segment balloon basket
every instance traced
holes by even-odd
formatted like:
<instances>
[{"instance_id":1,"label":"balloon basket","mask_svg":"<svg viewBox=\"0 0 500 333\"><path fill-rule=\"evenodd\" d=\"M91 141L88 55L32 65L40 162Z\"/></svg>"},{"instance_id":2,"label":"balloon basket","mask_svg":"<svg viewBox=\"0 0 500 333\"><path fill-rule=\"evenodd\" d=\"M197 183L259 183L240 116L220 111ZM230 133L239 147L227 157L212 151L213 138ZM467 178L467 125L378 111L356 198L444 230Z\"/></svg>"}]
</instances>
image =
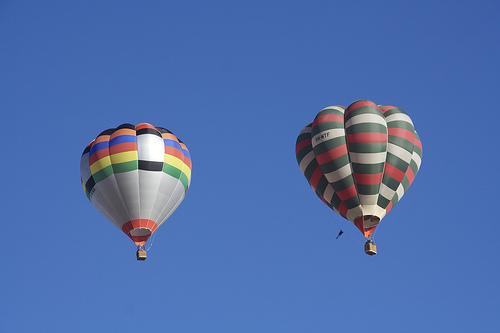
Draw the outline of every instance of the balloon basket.
<instances>
[{"instance_id":1,"label":"balloon basket","mask_svg":"<svg viewBox=\"0 0 500 333\"><path fill-rule=\"evenodd\" d=\"M147 255L145 250L137 250L136 257L137 255L137 260L142 261L146 260Z\"/></svg>"},{"instance_id":2,"label":"balloon basket","mask_svg":"<svg viewBox=\"0 0 500 333\"><path fill-rule=\"evenodd\" d=\"M377 254L377 252L376 245L369 241L368 240L365 244L365 253L372 256L373 255Z\"/></svg>"}]
</instances>

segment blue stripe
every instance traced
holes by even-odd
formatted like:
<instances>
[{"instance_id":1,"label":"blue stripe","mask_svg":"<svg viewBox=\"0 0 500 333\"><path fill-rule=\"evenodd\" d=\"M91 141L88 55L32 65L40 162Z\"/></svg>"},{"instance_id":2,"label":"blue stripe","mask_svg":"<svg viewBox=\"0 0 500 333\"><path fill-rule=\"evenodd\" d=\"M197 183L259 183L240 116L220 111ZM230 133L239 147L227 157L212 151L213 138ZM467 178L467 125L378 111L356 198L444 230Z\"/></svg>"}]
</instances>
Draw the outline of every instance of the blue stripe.
<instances>
[{"instance_id":1,"label":"blue stripe","mask_svg":"<svg viewBox=\"0 0 500 333\"><path fill-rule=\"evenodd\" d=\"M181 151L183 154L185 156L191 160L190 154L188 150L184 149L181 149Z\"/></svg>"},{"instance_id":2,"label":"blue stripe","mask_svg":"<svg viewBox=\"0 0 500 333\"><path fill-rule=\"evenodd\" d=\"M97 143L93 145L90 151L89 156L89 157L93 155L95 152L100 150L109 148L109 141L102 141L104 142Z\"/></svg>"},{"instance_id":3,"label":"blue stripe","mask_svg":"<svg viewBox=\"0 0 500 333\"><path fill-rule=\"evenodd\" d=\"M137 137L134 135L120 135L110 140L110 146L112 146L123 143L136 143L137 141Z\"/></svg>"},{"instance_id":4,"label":"blue stripe","mask_svg":"<svg viewBox=\"0 0 500 333\"><path fill-rule=\"evenodd\" d=\"M167 147L171 147L175 148L179 150L181 150L181 147L178 141L170 139L164 139L164 145Z\"/></svg>"}]
</instances>

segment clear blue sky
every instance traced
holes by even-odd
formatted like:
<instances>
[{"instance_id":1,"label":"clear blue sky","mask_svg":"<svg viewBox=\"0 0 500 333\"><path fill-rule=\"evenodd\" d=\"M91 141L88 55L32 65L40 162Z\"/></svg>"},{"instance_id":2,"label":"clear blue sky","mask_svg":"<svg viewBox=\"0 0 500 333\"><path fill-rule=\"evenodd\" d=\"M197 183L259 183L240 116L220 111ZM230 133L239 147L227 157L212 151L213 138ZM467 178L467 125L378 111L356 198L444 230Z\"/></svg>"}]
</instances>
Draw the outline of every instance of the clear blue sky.
<instances>
[{"instance_id":1,"label":"clear blue sky","mask_svg":"<svg viewBox=\"0 0 500 333\"><path fill-rule=\"evenodd\" d=\"M364 332L499 332L499 243L495 230L499 183L497 172L500 71L498 1L59 1L0 1L0 110L2 116L1 191L3 250L0 261L0 332ZM338 104L346 106L358 98L399 106L411 116L423 144L423 166L408 193L383 220L376 234L379 254L371 258L363 253L363 237L354 225L332 213L311 191L295 160L295 138L323 107ZM192 185L181 207L158 230L146 262L135 261L135 244L91 206L80 185L79 163L82 150L100 131L124 123L147 122L170 129L189 146L193 162ZM346 235L334 240L341 227Z\"/></svg>"}]
</instances>

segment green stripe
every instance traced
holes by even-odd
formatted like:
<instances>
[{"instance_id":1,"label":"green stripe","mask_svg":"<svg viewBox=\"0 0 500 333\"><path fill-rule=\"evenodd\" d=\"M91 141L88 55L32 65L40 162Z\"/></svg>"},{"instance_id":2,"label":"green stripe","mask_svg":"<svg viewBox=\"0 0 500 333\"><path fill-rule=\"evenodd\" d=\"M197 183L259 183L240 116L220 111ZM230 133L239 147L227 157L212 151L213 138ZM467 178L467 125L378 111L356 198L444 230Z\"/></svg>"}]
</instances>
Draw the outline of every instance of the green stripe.
<instances>
[{"instance_id":1,"label":"green stripe","mask_svg":"<svg viewBox=\"0 0 500 333\"><path fill-rule=\"evenodd\" d=\"M379 143L378 142L376 143L348 143L348 147L350 152L359 153L378 153L385 152L387 149L387 143L383 142Z\"/></svg>"},{"instance_id":2,"label":"green stripe","mask_svg":"<svg viewBox=\"0 0 500 333\"><path fill-rule=\"evenodd\" d=\"M360 123L352 125L346 128L346 133L347 135L351 134L362 133L387 133L387 127L384 125L377 123L372 123L368 122L366 123Z\"/></svg>"},{"instance_id":3,"label":"green stripe","mask_svg":"<svg viewBox=\"0 0 500 333\"><path fill-rule=\"evenodd\" d=\"M357 184L356 186L360 195L372 195L377 194L379 193L380 185L380 184L367 185L363 184Z\"/></svg>"},{"instance_id":4,"label":"green stripe","mask_svg":"<svg viewBox=\"0 0 500 333\"><path fill-rule=\"evenodd\" d=\"M357 108L350 111L345 117L345 122L353 117L354 117L361 114L373 114L380 115L382 118L383 116L382 112L379 109L372 106L362 106ZM356 101L352 104L357 103Z\"/></svg>"},{"instance_id":5,"label":"green stripe","mask_svg":"<svg viewBox=\"0 0 500 333\"><path fill-rule=\"evenodd\" d=\"M338 211L338 209L340 205L341 201L337 193L334 193L334 194L331 201L332 206L336 208ZM341 216L345 217L342 213Z\"/></svg>"},{"instance_id":6,"label":"green stripe","mask_svg":"<svg viewBox=\"0 0 500 333\"><path fill-rule=\"evenodd\" d=\"M409 165L412 170L414 174L414 176L416 176L419 170L419 169L415 161L413 160L412 160Z\"/></svg>"},{"instance_id":7,"label":"green stripe","mask_svg":"<svg viewBox=\"0 0 500 333\"><path fill-rule=\"evenodd\" d=\"M355 184L355 181L353 175L351 174L344 178L333 183L332 182L332 187L334 188L336 192L339 192L344 190L350 187Z\"/></svg>"},{"instance_id":8,"label":"green stripe","mask_svg":"<svg viewBox=\"0 0 500 333\"><path fill-rule=\"evenodd\" d=\"M397 168L399 170L405 173L408 167L408 163L403 160L396 155L393 154L388 152L387 155L386 162Z\"/></svg>"},{"instance_id":9,"label":"green stripe","mask_svg":"<svg viewBox=\"0 0 500 333\"><path fill-rule=\"evenodd\" d=\"M390 202L390 200L386 198L382 197L384 196L379 196L377 201L377 205L380 207L384 209L386 209Z\"/></svg>"},{"instance_id":10,"label":"green stripe","mask_svg":"<svg viewBox=\"0 0 500 333\"><path fill-rule=\"evenodd\" d=\"M382 183L384 184L391 189L391 190L396 191L400 184L400 182L398 181L386 174L384 174L382 179Z\"/></svg>"},{"instance_id":11,"label":"green stripe","mask_svg":"<svg viewBox=\"0 0 500 333\"><path fill-rule=\"evenodd\" d=\"M343 202L347 209L352 209L357 207L360 206L359 196L358 195L354 196L354 197L344 201Z\"/></svg>"},{"instance_id":12,"label":"green stripe","mask_svg":"<svg viewBox=\"0 0 500 333\"><path fill-rule=\"evenodd\" d=\"M110 165L100 170L94 174L92 175L96 184L101 181L110 176L113 174L113 169L112 165Z\"/></svg>"},{"instance_id":13,"label":"green stripe","mask_svg":"<svg viewBox=\"0 0 500 333\"><path fill-rule=\"evenodd\" d=\"M352 162L353 171L354 173L365 174L375 174L383 172L385 164L385 162L380 163L368 164L364 164L356 163Z\"/></svg>"},{"instance_id":14,"label":"green stripe","mask_svg":"<svg viewBox=\"0 0 500 333\"><path fill-rule=\"evenodd\" d=\"M393 121L387 122L387 127L390 128L398 128L405 129L409 131L414 132L414 128L412 124L409 122L400 120L397 120Z\"/></svg>"},{"instance_id":15,"label":"green stripe","mask_svg":"<svg viewBox=\"0 0 500 333\"><path fill-rule=\"evenodd\" d=\"M388 140L388 142L396 145L406 150L411 153L414 151L414 147L413 143L405 139L398 136L389 135Z\"/></svg>"},{"instance_id":16,"label":"green stripe","mask_svg":"<svg viewBox=\"0 0 500 333\"><path fill-rule=\"evenodd\" d=\"M306 178L309 183L312 176L312 175L318 166L318 165L314 159L308 165L304 171L304 175Z\"/></svg>"},{"instance_id":17,"label":"green stripe","mask_svg":"<svg viewBox=\"0 0 500 333\"><path fill-rule=\"evenodd\" d=\"M349 156L348 154L345 154L325 164L321 165L321 168L324 174L328 174L328 173L336 171L345 165L350 163Z\"/></svg>"},{"instance_id":18,"label":"green stripe","mask_svg":"<svg viewBox=\"0 0 500 333\"><path fill-rule=\"evenodd\" d=\"M311 137L310 131L306 132L302 132L302 134L299 134L298 138L297 136L296 144L297 144L302 141L306 139L310 139ZM305 127L310 127L310 125L309 125Z\"/></svg>"},{"instance_id":19,"label":"green stripe","mask_svg":"<svg viewBox=\"0 0 500 333\"><path fill-rule=\"evenodd\" d=\"M296 156L297 162L298 160L299 165L306 155L312 151L312 147L309 145L307 146L306 146L299 151L297 152Z\"/></svg>"},{"instance_id":20,"label":"green stripe","mask_svg":"<svg viewBox=\"0 0 500 333\"><path fill-rule=\"evenodd\" d=\"M330 130L335 129L344 128L344 124L343 122L333 121L325 121L327 122L318 123L312 130L311 134L311 138L312 138L316 135L321 132Z\"/></svg>"},{"instance_id":21,"label":"green stripe","mask_svg":"<svg viewBox=\"0 0 500 333\"><path fill-rule=\"evenodd\" d=\"M182 171L177 168L165 163L164 162L163 168L163 172L181 181L184 186L184 188L187 188L188 184L188 179L186 175Z\"/></svg>"},{"instance_id":22,"label":"green stripe","mask_svg":"<svg viewBox=\"0 0 500 333\"><path fill-rule=\"evenodd\" d=\"M138 161L136 160L132 160L134 161L124 162L111 165L113 166L113 172L116 173L121 173L136 170L138 169Z\"/></svg>"},{"instance_id":23,"label":"green stripe","mask_svg":"<svg viewBox=\"0 0 500 333\"><path fill-rule=\"evenodd\" d=\"M331 139L330 139L319 144L314 147L314 151L316 156L320 155L326 152L346 144L346 141L344 136L343 136L335 138Z\"/></svg>"},{"instance_id":24,"label":"green stripe","mask_svg":"<svg viewBox=\"0 0 500 333\"><path fill-rule=\"evenodd\" d=\"M327 177L322 176L319 181L316 188L316 192L317 192L323 196L325 191L325 190L329 184L326 178Z\"/></svg>"},{"instance_id":25,"label":"green stripe","mask_svg":"<svg viewBox=\"0 0 500 333\"><path fill-rule=\"evenodd\" d=\"M406 193L407 189L408 191L409 185L410 187L408 176L407 178L406 174L401 182L402 187L403 185L404 192L402 193Z\"/></svg>"},{"instance_id":26,"label":"green stripe","mask_svg":"<svg viewBox=\"0 0 500 333\"><path fill-rule=\"evenodd\" d=\"M321 116L329 114L334 115L341 116L339 117L344 117L344 112L342 112L332 108L325 108L325 109L321 111L317 114L315 118L317 118Z\"/></svg>"},{"instance_id":27,"label":"green stripe","mask_svg":"<svg viewBox=\"0 0 500 333\"><path fill-rule=\"evenodd\" d=\"M388 110L384 113L384 117L386 117L386 118L394 114L407 114L404 111L396 107L394 107ZM382 109L386 106L384 105L379 105L380 109Z\"/></svg>"}]
</instances>

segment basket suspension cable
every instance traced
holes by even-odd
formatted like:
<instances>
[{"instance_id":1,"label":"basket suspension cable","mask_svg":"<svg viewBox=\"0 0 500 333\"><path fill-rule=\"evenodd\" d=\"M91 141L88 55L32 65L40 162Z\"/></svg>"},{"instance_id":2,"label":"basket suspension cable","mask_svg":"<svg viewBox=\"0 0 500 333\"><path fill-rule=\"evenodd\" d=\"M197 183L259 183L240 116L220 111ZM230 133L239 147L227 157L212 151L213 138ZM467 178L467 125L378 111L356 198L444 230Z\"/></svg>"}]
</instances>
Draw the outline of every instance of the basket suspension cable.
<instances>
[{"instance_id":1,"label":"basket suspension cable","mask_svg":"<svg viewBox=\"0 0 500 333\"><path fill-rule=\"evenodd\" d=\"M152 246L154 241L155 233L152 234L152 235L144 245L145 248L148 242L149 243L149 247L146 249L144 250L149 251Z\"/></svg>"},{"instance_id":2,"label":"basket suspension cable","mask_svg":"<svg viewBox=\"0 0 500 333\"><path fill-rule=\"evenodd\" d=\"M342 229L339 224L335 216L334 215L332 210L329 210L330 216L331 214L332 219L335 223L339 229L343 231L343 234L349 235L347 236L353 241L358 244L360 243L359 239L356 239L351 236L350 232L347 232Z\"/></svg>"}]
</instances>

